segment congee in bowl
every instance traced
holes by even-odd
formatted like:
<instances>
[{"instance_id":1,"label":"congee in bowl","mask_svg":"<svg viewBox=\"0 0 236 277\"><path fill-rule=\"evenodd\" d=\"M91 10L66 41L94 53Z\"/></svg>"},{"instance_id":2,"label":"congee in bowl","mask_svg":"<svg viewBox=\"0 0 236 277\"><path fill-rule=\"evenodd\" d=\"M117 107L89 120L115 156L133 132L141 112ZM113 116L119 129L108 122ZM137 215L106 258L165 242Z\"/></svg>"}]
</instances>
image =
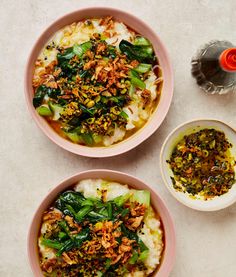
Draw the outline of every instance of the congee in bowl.
<instances>
[{"instance_id":1,"label":"congee in bowl","mask_svg":"<svg viewBox=\"0 0 236 277\"><path fill-rule=\"evenodd\" d=\"M161 96L163 79L160 65L152 44L149 40L120 21L109 16L107 17L85 19L68 25L56 32L48 41L41 51L35 63L32 83L34 92L33 105L37 111L60 136L74 143L91 147L108 146L118 143L133 135L145 125L157 107Z\"/></svg>"},{"instance_id":2,"label":"congee in bowl","mask_svg":"<svg viewBox=\"0 0 236 277\"><path fill-rule=\"evenodd\" d=\"M38 237L38 249L40 262L40 266L44 276L150 276L157 270L160 265L164 248L164 233L160 216L150 203L150 192L147 190L138 190L117 182L100 179L84 179L58 195L55 200L47 209L43 214L41 225Z\"/></svg>"}]
</instances>

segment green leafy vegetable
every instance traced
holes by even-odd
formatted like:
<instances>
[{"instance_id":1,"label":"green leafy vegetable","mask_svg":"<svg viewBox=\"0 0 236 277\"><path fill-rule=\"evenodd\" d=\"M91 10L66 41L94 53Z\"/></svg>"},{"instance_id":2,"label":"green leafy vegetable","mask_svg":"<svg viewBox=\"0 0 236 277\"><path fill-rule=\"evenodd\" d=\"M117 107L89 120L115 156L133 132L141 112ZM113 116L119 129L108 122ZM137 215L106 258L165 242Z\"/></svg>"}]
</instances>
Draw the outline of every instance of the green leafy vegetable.
<instances>
[{"instance_id":1,"label":"green leafy vegetable","mask_svg":"<svg viewBox=\"0 0 236 277\"><path fill-rule=\"evenodd\" d=\"M75 216L76 220L79 222L81 222L84 218L93 208L94 207L88 206L84 206Z\"/></svg>"},{"instance_id":2,"label":"green leafy vegetable","mask_svg":"<svg viewBox=\"0 0 236 277\"><path fill-rule=\"evenodd\" d=\"M94 206L95 204L95 200L87 198L87 199L82 202L81 206Z\"/></svg>"},{"instance_id":3,"label":"green leafy vegetable","mask_svg":"<svg viewBox=\"0 0 236 277\"><path fill-rule=\"evenodd\" d=\"M93 136L89 133L85 133L81 134L81 136L86 145L93 145L94 143Z\"/></svg>"},{"instance_id":4,"label":"green leafy vegetable","mask_svg":"<svg viewBox=\"0 0 236 277\"><path fill-rule=\"evenodd\" d=\"M87 42L80 44L81 45L75 44L73 47L73 51L78 57L82 57L86 51L92 48L92 45L91 41L87 41Z\"/></svg>"},{"instance_id":5,"label":"green leafy vegetable","mask_svg":"<svg viewBox=\"0 0 236 277\"><path fill-rule=\"evenodd\" d=\"M71 240L67 240L61 247L56 254L57 257L62 256L60 255L64 252L70 251L74 246L74 242Z\"/></svg>"},{"instance_id":6,"label":"green leafy vegetable","mask_svg":"<svg viewBox=\"0 0 236 277\"><path fill-rule=\"evenodd\" d=\"M131 69L129 72L129 75L131 79L130 78L131 83L134 87L138 87L139 88L144 89L146 88L146 84L140 79L139 75L135 70Z\"/></svg>"},{"instance_id":7,"label":"green leafy vegetable","mask_svg":"<svg viewBox=\"0 0 236 277\"><path fill-rule=\"evenodd\" d=\"M108 220L108 216L106 216L98 212L92 211L88 213L88 214L90 221L95 222L104 220Z\"/></svg>"},{"instance_id":8,"label":"green leafy vegetable","mask_svg":"<svg viewBox=\"0 0 236 277\"><path fill-rule=\"evenodd\" d=\"M65 203L70 204L73 208L77 210L78 209L79 209L85 199L83 195L79 192L73 191L66 191L61 194L60 199L64 201Z\"/></svg>"},{"instance_id":9,"label":"green leafy vegetable","mask_svg":"<svg viewBox=\"0 0 236 277\"><path fill-rule=\"evenodd\" d=\"M103 273L101 271L97 271L96 273L97 275L95 276L99 277L102 277L103 275Z\"/></svg>"},{"instance_id":10,"label":"green leafy vegetable","mask_svg":"<svg viewBox=\"0 0 236 277\"><path fill-rule=\"evenodd\" d=\"M56 256L61 256L62 253L70 250L75 247L79 247L78 248L82 245L82 243L90 238L90 232L89 227L87 227L82 230L82 231L75 235L70 237L69 239L62 243L60 243L56 241L43 239L42 241L43 245L53 248L58 250L58 252L56 254ZM59 225L63 230L67 229L62 221L60 225ZM67 237L67 233L63 233L63 238Z\"/></svg>"},{"instance_id":11,"label":"green leafy vegetable","mask_svg":"<svg viewBox=\"0 0 236 277\"><path fill-rule=\"evenodd\" d=\"M60 115L63 111L64 109L65 108L60 105L51 101L48 102L49 107L53 113L53 120L58 120L60 117Z\"/></svg>"},{"instance_id":12,"label":"green leafy vegetable","mask_svg":"<svg viewBox=\"0 0 236 277\"><path fill-rule=\"evenodd\" d=\"M80 127L81 123L81 118L79 116L75 116L73 117L67 122L68 126L76 127Z\"/></svg>"},{"instance_id":13,"label":"green leafy vegetable","mask_svg":"<svg viewBox=\"0 0 236 277\"><path fill-rule=\"evenodd\" d=\"M129 90L129 96L132 97L133 97L135 90L135 88L133 84L131 84Z\"/></svg>"},{"instance_id":14,"label":"green leafy vegetable","mask_svg":"<svg viewBox=\"0 0 236 277\"><path fill-rule=\"evenodd\" d=\"M111 265L111 259L109 258L107 259L106 260L105 265L105 269L108 270Z\"/></svg>"},{"instance_id":15,"label":"green leafy vegetable","mask_svg":"<svg viewBox=\"0 0 236 277\"><path fill-rule=\"evenodd\" d=\"M137 241L141 251L142 252L149 250L149 249L139 237L137 235Z\"/></svg>"},{"instance_id":16,"label":"green leafy vegetable","mask_svg":"<svg viewBox=\"0 0 236 277\"><path fill-rule=\"evenodd\" d=\"M82 137L76 132L64 132L66 135L72 142L77 143L82 143L83 141Z\"/></svg>"},{"instance_id":17,"label":"green leafy vegetable","mask_svg":"<svg viewBox=\"0 0 236 277\"><path fill-rule=\"evenodd\" d=\"M58 222L58 224L61 228L66 234L66 235L70 237L70 231L68 226L65 220L62 220Z\"/></svg>"},{"instance_id":18,"label":"green leafy vegetable","mask_svg":"<svg viewBox=\"0 0 236 277\"><path fill-rule=\"evenodd\" d=\"M130 198L132 194L131 193L127 193L127 194L119 196L113 199L113 202L118 206L123 206L124 203Z\"/></svg>"},{"instance_id":19,"label":"green leafy vegetable","mask_svg":"<svg viewBox=\"0 0 236 277\"><path fill-rule=\"evenodd\" d=\"M59 232L58 237L60 241L62 241L67 238L68 238L68 235L64 232Z\"/></svg>"},{"instance_id":20,"label":"green leafy vegetable","mask_svg":"<svg viewBox=\"0 0 236 277\"><path fill-rule=\"evenodd\" d=\"M132 201L136 201L141 204L143 204L147 207L151 206L150 205L150 191L144 190L135 190L132 196Z\"/></svg>"},{"instance_id":21,"label":"green leafy vegetable","mask_svg":"<svg viewBox=\"0 0 236 277\"><path fill-rule=\"evenodd\" d=\"M121 111L121 113L119 115L126 119L128 119L128 117L127 113L126 113L123 111Z\"/></svg>"},{"instance_id":22,"label":"green leafy vegetable","mask_svg":"<svg viewBox=\"0 0 236 277\"><path fill-rule=\"evenodd\" d=\"M102 142L102 136L101 135L93 134L92 135L93 141L97 144L101 142Z\"/></svg>"},{"instance_id":23,"label":"green leafy vegetable","mask_svg":"<svg viewBox=\"0 0 236 277\"><path fill-rule=\"evenodd\" d=\"M33 104L35 108L39 107L42 103L44 98L47 93L47 91L46 86L42 85L38 87L35 93L33 100Z\"/></svg>"},{"instance_id":24,"label":"green leafy vegetable","mask_svg":"<svg viewBox=\"0 0 236 277\"><path fill-rule=\"evenodd\" d=\"M140 79L135 77L132 77L131 80L132 86L133 84L136 88L137 87L141 89L145 89L146 88L146 84Z\"/></svg>"},{"instance_id":25,"label":"green leafy vegetable","mask_svg":"<svg viewBox=\"0 0 236 277\"><path fill-rule=\"evenodd\" d=\"M141 63L136 67L135 66L134 70L139 73L145 73L150 71L152 67L152 66L151 64L147 64Z\"/></svg>"},{"instance_id":26,"label":"green leafy vegetable","mask_svg":"<svg viewBox=\"0 0 236 277\"><path fill-rule=\"evenodd\" d=\"M58 87L57 89L53 88L45 87L47 88L46 92L47 90L47 94L50 98L54 99L58 99L58 95L59 96L61 95L61 91Z\"/></svg>"},{"instance_id":27,"label":"green leafy vegetable","mask_svg":"<svg viewBox=\"0 0 236 277\"><path fill-rule=\"evenodd\" d=\"M55 249L61 249L63 245L63 244L55 240L47 239L43 238L41 241L42 245L43 245L47 247L49 247Z\"/></svg>"},{"instance_id":28,"label":"green leafy vegetable","mask_svg":"<svg viewBox=\"0 0 236 277\"><path fill-rule=\"evenodd\" d=\"M67 204L65 204L65 208L66 208L68 212L69 210L69 214L77 221L76 215L77 215L75 210L71 205ZM65 214L65 209L64 212Z\"/></svg>"},{"instance_id":29,"label":"green leafy vegetable","mask_svg":"<svg viewBox=\"0 0 236 277\"><path fill-rule=\"evenodd\" d=\"M58 96L62 94L61 93L60 89L55 89L48 87L44 85L40 85L36 90L33 100L33 104L35 108L39 107L42 103L45 96L47 95L52 98L55 99L57 99Z\"/></svg>"},{"instance_id":30,"label":"green leafy vegetable","mask_svg":"<svg viewBox=\"0 0 236 277\"><path fill-rule=\"evenodd\" d=\"M144 251L140 253L138 260L139 258L139 262L140 261L144 262L148 257L149 253L149 250L147 249L145 250Z\"/></svg>"},{"instance_id":31,"label":"green leafy vegetable","mask_svg":"<svg viewBox=\"0 0 236 277\"><path fill-rule=\"evenodd\" d=\"M109 219L112 219L113 215L112 208L112 203L110 202L107 203L107 207L108 215Z\"/></svg>"},{"instance_id":32,"label":"green leafy vegetable","mask_svg":"<svg viewBox=\"0 0 236 277\"><path fill-rule=\"evenodd\" d=\"M71 58L72 59L76 54L80 59L86 51L92 47L92 43L89 41L79 45L77 44L76 44L72 47L66 49L63 53L59 53L57 54L57 58L59 65L61 65L65 68L70 69L68 62Z\"/></svg>"},{"instance_id":33,"label":"green leafy vegetable","mask_svg":"<svg viewBox=\"0 0 236 277\"><path fill-rule=\"evenodd\" d=\"M141 36L138 36L135 38L134 45L141 45L150 46L151 44L149 40Z\"/></svg>"},{"instance_id":34,"label":"green leafy vegetable","mask_svg":"<svg viewBox=\"0 0 236 277\"><path fill-rule=\"evenodd\" d=\"M128 264L135 264L138 259L139 256L137 252L135 251L134 251L132 256L131 257L128 262L130 263Z\"/></svg>"},{"instance_id":35,"label":"green leafy vegetable","mask_svg":"<svg viewBox=\"0 0 236 277\"><path fill-rule=\"evenodd\" d=\"M84 105L80 104L80 107L83 112L93 116L96 111L96 108L94 107L90 108L86 108Z\"/></svg>"},{"instance_id":36,"label":"green leafy vegetable","mask_svg":"<svg viewBox=\"0 0 236 277\"><path fill-rule=\"evenodd\" d=\"M109 56L113 59L117 58L116 57L116 47L114 46L109 45L108 48Z\"/></svg>"},{"instance_id":37,"label":"green leafy vegetable","mask_svg":"<svg viewBox=\"0 0 236 277\"><path fill-rule=\"evenodd\" d=\"M129 209L127 207L126 209L122 209L121 214L120 212L121 217L124 217L129 213Z\"/></svg>"},{"instance_id":38,"label":"green leafy vegetable","mask_svg":"<svg viewBox=\"0 0 236 277\"><path fill-rule=\"evenodd\" d=\"M49 105L44 104L36 108L36 112L37 111L39 115L44 116L51 116L52 114L52 112L48 106Z\"/></svg>"},{"instance_id":39,"label":"green leafy vegetable","mask_svg":"<svg viewBox=\"0 0 236 277\"><path fill-rule=\"evenodd\" d=\"M73 57L75 56L75 54L73 50L74 50L73 47L69 47L71 48L67 48L63 53L58 53L57 56L58 63L61 64L68 61Z\"/></svg>"},{"instance_id":40,"label":"green leafy vegetable","mask_svg":"<svg viewBox=\"0 0 236 277\"><path fill-rule=\"evenodd\" d=\"M119 45L120 51L126 55L129 59L133 60L137 60L141 62L147 63L151 62L151 64L154 60L154 55L152 47L149 45L135 45L125 40L121 40L120 44Z\"/></svg>"},{"instance_id":41,"label":"green leafy vegetable","mask_svg":"<svg viewBox=\"0 0 236 277\"><path fill-rule=\"evenodd\" d=\"M79 248L82 244L85 241L90 239L90 231L89 227L84 228L81 232L80 232L73 237L75 245L75 246Z\"/></svg>"}]
</instances>

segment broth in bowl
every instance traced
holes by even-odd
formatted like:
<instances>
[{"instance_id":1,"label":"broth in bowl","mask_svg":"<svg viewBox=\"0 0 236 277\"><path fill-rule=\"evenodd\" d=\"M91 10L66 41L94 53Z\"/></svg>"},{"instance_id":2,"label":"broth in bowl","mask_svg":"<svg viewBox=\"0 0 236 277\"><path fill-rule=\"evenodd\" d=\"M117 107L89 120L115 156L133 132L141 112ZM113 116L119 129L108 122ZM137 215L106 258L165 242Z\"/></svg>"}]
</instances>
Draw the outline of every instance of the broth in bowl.
<instances>
[{"instance_id":1,"label":"broth in bowl","mask_svg":"<svg viewBox=\"0 0 236 277\"><path fill-rule=\"evenodd\" d=\"M144 126L156 108L160 98L163 80L161 70L151 42L124 24L110 17L93 18L80 21L67 26L58 31L48 42L42 50L35 64L34 74L32 82L34 90L33 104L39 114L44 117L56 132L63 137L75 143L90 146L109 146L128 138Z\"/></svg>"}]
</instances>

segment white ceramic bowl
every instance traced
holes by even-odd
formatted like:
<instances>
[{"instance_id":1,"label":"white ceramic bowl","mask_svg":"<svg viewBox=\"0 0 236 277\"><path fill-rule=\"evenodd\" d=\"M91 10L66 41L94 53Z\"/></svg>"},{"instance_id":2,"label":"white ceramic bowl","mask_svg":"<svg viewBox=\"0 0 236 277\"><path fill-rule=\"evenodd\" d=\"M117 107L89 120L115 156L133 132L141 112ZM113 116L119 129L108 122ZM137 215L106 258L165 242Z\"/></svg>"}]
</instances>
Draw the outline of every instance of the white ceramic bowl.
<instances>
[{"instance_id":1,"label":"white ceramic bowl","mask_svg":"<svg viewBox=\"0 0 236 277\"><path fill-rule=\"evenodd\" d=\"M194 209L204 211L214 211L222 209L232 204L236 201L236 184L225 194L207 201L199 199L194 199L189 197L189 194L177 191L173 187L171 177L173 177L173 173L169 165L166 161L170 158L172 152L177 143L182 139L184 135L188 135L193 132L198 131L205 128L213 128L220 131L224 132L228 140L232 143L231 154L236 156L236 130L235 130L227 124L218 120L212 119L199 119L184 123L179 126L170 133L166 139L162 147L160 157L160 164L162 177L167 188L170 192L178 201L187 206ZM236 165L235 168L236 171Z\"/></svg>"}]
</instances>

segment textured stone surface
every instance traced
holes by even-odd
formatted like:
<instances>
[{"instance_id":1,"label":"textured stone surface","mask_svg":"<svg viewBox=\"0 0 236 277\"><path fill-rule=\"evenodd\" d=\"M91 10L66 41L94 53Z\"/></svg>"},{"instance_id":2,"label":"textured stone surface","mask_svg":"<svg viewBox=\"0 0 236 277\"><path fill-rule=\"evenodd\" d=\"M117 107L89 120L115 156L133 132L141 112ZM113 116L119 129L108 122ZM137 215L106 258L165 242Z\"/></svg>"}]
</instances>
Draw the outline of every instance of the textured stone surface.
<instances>
[{"instance_id":1,"label":"textured stone surface","mask_svg":"<svg viewBox=\"0 0 236 277\"><path fill-rule=\"evenodd\" d=\"M59 181L81 170L92 169L101 167L123 171L139 177L157 189L159 193L167 203L175 221L177 236L177 259L171 277L236 277L236 237L236 204L222 211L211 213L198 212L185 207L178 203L168 192L164 186L160 175L159 164L160 148L167 134L180 123L198 117L218 118L236 126L236 95L214 96L208 96L201 92L190 75L190 59L200 45L212 39L226 39L236 44L235 35L236 18L235 14L236 4L235 0L222 1L198 0L200 1L175 0L157 1L153 0L85 1L72 0L68 1L28 0L15 1L11 0L1 0L0 19L0 92L1 96L0 121L1 134L0 139L1 154L0 161L1 174L0 229L0 277L28 277L32 276L27 260L26 247L26 241L29 224L33 214L42 199ZM29 52L33 44L42 31L54 20L65 13L88 5L113 6L128 11L141 18L153 28L160 36L167 47L173 64L175 77L175 88L173 101L167 117L160 128L151 138L135 149L119 157L109 158L103 160L80 157L69 153L55 145L45 137L32 120L27 110L23 93L24 69Z\"/></svg>"}]
</instances>

